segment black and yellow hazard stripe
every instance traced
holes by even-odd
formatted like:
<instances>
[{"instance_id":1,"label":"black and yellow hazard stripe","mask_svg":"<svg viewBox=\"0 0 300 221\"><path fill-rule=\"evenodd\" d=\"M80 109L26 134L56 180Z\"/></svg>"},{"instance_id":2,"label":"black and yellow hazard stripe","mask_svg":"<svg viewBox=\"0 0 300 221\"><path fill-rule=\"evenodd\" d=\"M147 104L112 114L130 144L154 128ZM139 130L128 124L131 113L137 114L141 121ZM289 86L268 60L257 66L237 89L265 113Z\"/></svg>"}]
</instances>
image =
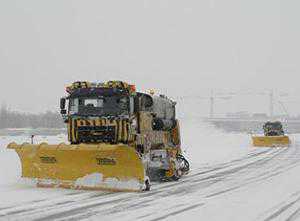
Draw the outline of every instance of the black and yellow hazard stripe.
<instances>
[{"instance_id":1,"label":"black and yellow hazard stripe","mask_svg":"<svg viewBox=\"0 0 300 221\"><path fill-rule=\"evenodd\" d=\"M76 137L76 130L77 132L76 127L77 127L76 123L76 120L72 119L74 118L69 118L68 123L68 140L72 143L76 143L77 139L76 140L77 135Z\"/></svg>"},{"instance_id":2,"label":"black and yellow hazard stripe","mask_svg":"<svg viewBox=\"0 0 300 221\"><path fill-rule=\"evenodd\" d=\"M72 121L71 123L72 119L70 117L68 120L67 127L68 135L68 139L72 144L72 137L71 133L72 129Z\"/></svg>"},{"instance_id":3,"label":"black and yellow hazard stripe","mask_svg":"<svg viewBox=\"0 0 300 221\"><path fill-rule=\"evenodd\" d=\"M69 141L72 143L77 143L78 139L78 127L87 126L92 126L90 127L97 126L114 126L116 129L116 142L120 142L127 143L127 142L132 141L133 136L131 130L130 123L128 119L113 119L100 118L96 119L71 119L69 120L68 129L68 133Z\"/></svg>"}]
</instances>

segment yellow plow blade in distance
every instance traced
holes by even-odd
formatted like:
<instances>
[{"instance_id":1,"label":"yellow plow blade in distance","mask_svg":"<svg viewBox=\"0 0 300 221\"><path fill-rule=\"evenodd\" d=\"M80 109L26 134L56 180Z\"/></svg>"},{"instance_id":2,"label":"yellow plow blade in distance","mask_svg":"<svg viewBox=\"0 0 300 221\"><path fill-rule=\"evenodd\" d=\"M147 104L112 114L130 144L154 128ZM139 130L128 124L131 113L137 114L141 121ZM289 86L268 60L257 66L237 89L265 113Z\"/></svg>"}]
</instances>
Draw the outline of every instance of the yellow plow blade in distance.
<instances>
[{"instance_id":1,"label":"yellow plow blade in distance","mask_svg":"<svg viewBox=\"0 0 300 221\"><path fill-rule=\"evenodd\" d=\"M253 146L258 147L288 147L290 144L290 140L288 136L252 136L252 138Z\"/></svg>"},{"instance_id":2,"label":"yellow plow blade in distance","mask_svg":"<svg viewBox=\"0 0 300 221\"><path fill-rule=\"evenodd\" d=\"M18 154L21 161L22 169L22 177L33 178L38 181L38 186L51 187L57 187L92 190L127 191L141 191L145 181L145 171L142 161L134 148L124 145L101 144L97 145L90 144L68 145L63 143L58 145L50 145L46 143L42 143L38 145L34 145L26 143L19 145L15 143L8 144L8 149L14 149Z\"/></svg>"}]
</instances>

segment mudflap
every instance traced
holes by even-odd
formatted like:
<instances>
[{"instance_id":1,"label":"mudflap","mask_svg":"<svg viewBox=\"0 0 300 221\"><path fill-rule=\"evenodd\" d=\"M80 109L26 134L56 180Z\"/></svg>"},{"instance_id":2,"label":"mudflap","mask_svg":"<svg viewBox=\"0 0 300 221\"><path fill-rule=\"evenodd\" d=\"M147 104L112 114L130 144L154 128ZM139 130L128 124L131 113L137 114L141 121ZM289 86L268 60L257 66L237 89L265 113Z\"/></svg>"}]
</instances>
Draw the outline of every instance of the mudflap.
<instances>
[{"instance_id":1,"label":"mudflap","mask_svg":"<svg viewBox=\"0 0 300 221\"><path fill-rule=\"evenodd\" d=\"M152 168L147 170L147 175L150 177L151 181L159 182L166 181L166 173L167 171L163 169L154 169Z\"/></svg>"},{"instance_id":2,"label":"mudflap","mask_svg":"<svg viewBox=\"0 0 300 221\"><path fill-rule=\"evenodd\" d=\"M42 143L38 145L34 145L26 143L19 145L15 143L11 143L7 147L16 151L21 161L22 169L22 177L27 178L31 178L35 180L38 186L43 187L57 187L77 189L92 190L125 191L132 191L137 192L150 189L150 181L145 172L145 168L140 157L133 147L125 145L99 144L100 145L90 144L68 145L66 144L50 145L46 143Z\"/></svg>"},{"instance_id":3,"label":"mudflap","mask_svg":"<svg viewBox=\"0 0 300 221\"><path fill-rule=\"evenodd\" d=\"M188 174L188 173L190 169L190 165L186 158L182 155L178 154L176 157L176 159L171 162L170 161L170 165L169 169L149 168L148 167L147 173L151 180L152 181L162 182L175 181L179 180L182 176Z\"/></svg>"}]
</instances>

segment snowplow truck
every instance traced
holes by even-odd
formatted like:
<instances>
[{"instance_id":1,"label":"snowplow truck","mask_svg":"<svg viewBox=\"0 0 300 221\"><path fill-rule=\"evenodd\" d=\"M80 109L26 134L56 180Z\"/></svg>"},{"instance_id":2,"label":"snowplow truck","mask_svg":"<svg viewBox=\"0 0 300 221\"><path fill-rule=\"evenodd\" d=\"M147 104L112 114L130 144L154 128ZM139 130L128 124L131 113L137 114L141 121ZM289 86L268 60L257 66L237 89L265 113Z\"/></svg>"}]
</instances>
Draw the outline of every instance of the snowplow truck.
<instances>
[{"instance_id":1,"label":"snowplow truck","mask_svg":"<svg viewBox=\"0 0 300 221\"><path fill-rule=\"evenodd\" d=\"M263 126L264 136L253 136L252 138L253 142L253 146L258 147L282 147L289 146L290 144L290 140L288 136L285 133L281 122L277 121L273 122L267 121Z\"/></svg>"},{"instance_id":2,"label":"snowplow truck","mask_svg":"<svg viewBox=\"0 0 300 221\"><path fill-rule=\"evenodd\" d=\"M166 181L177 180L189 172L189 163L182 154L179 123L175 114L175 102L163 95L158 95L137 92L135 86L121 81L110 81L103 83L76 82L66 88L67 96L60 99L60 106L62 117L67 126L69 144L64 143L52 145L47 143L35 144L24 143L22 144L10 143L7 148L13 149L18 153L22 167L22 177L33 178L37 185L41 187L59 187L76 189L122 191L141 191L150 189L150 181Z\"/></svg>"}]
</instances>

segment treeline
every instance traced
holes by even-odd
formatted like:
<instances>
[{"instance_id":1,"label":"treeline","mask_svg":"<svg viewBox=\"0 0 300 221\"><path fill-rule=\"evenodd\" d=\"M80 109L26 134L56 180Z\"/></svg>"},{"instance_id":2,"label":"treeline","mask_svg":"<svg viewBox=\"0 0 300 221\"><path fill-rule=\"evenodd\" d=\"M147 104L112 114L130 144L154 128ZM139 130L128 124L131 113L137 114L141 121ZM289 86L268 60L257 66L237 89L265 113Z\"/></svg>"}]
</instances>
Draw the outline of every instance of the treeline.
<instances>
[{"instance_id":1,"label":"treeline","mask_svg":"<svg viewBox=\"0 0 300 221\"><path fill-rule=\"evenodd\" d=\"M2 105L0 109L0 129L9 128L62 128L65 126L62 119L61 115L59 113L48 111L44 113L37 114L27 113L23 113L9 110L5 105Z\"/></svg>"}]
</instances>

